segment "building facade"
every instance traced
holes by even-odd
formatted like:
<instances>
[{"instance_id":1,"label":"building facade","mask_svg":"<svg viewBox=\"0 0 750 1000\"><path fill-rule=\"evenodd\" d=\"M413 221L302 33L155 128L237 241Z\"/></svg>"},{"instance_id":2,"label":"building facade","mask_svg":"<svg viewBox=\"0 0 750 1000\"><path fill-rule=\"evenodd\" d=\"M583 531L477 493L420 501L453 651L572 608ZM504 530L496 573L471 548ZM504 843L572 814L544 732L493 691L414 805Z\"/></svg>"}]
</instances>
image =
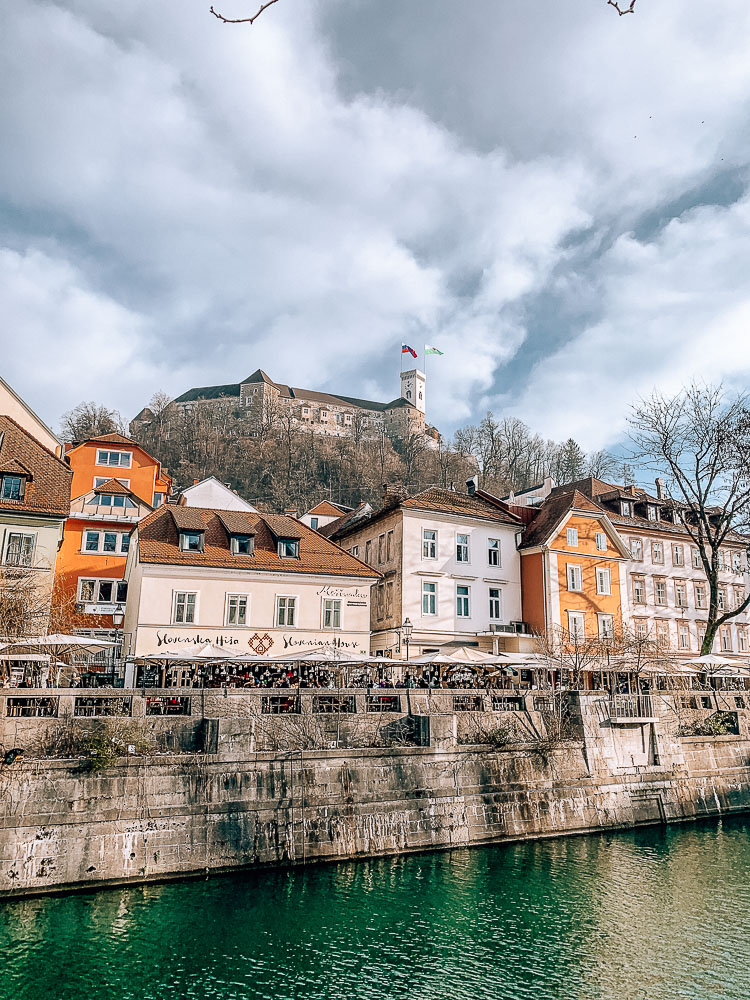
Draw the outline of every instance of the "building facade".
<instances>
[{"instance_id":1,"label":"building facade","mask_svg":"<svg viewBox=\"0 0 750 1000\"><path fill-rule=\"evenodd\" d=\"M269 425L290 417L298 427L323 436L365 438L385 433L391 437L403 438L415 433L425 434L431 441L436 433L425 425L426 399L426 376L416 369L401 373L401 395L387 403L299 388L274 381L259 368L240 383L192 388L175 399L170 405L171 409L184 411L207 410L220 405L233 405L238 416L246 418L249 437L257 433L259 427ZM154 415L145 407L131 422L131 433L138 434L149 424Z\"/></svg>"},{"instance_id":2,"label":"building facade","mask_svg":"<svg viewBox=\"0 0 750 1000\"><path fill-rule=\"evenodd\" d=\"M522 629L520 563L515 539L523 524L500 503L446 489L431 488L411 497L387 493L382 509L374 513L352 512L321 530L383 575L374 588L371 611L372 649L373 654L405 657L405 643L401 641L403 622L412 624L409 647L410 656L433 652L449 644L492 648L497 637L514 636Z\"/></svg>"},{"instance_id":3,"label":"building facade","mask_svg":"<svg viewBox=\"0 0 750 1000\"><path fill-rule=\"evenodd\" d=\"M26 429L8 415L0 414L0 555L2 588L15 593L23 592L29 610L25 622L19 621L17 628L44 635L48 627L55 569L65 521L70 511L70 485L72 474L68 466ZM14 627L6 621L3 631Z\"/></svg>"},{"instance_id":4,"label":"building facade","mask_svg":"<svg viewBox=\"0 0 750 1000\"><path fill-rule=\"evenodd\" d=\"M211 510L171 505L158 509L139 523L129 555L126 573L128 596L124 629L129 655L142 656L168 650L190 652L209 642L241 654L258 655L302 652L321 646L358 653L370 650L370 589L379 574L292 517L240 511Z\"/></svg>"},{"instance_id":5,"label":"building facade","mask_svg":"<svg viewBox=\"0 0 750 1000\"><path fill-rule=\"evenodd\" d=\"M202 507L211 509L256 511L255 507L243 498L227 484L221 482L212 475L201 481L194 480L193 485L182 490L178 502L183 506Z\"/></svg>"}]
</instances>

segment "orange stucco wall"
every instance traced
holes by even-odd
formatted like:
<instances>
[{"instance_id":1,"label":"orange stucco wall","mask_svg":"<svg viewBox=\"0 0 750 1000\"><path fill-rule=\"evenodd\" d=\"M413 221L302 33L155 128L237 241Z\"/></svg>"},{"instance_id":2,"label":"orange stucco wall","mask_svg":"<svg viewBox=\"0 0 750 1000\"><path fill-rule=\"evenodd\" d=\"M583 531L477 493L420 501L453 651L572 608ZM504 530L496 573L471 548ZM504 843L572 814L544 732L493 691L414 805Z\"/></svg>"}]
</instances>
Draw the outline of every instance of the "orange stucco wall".
<instances>
[{"instance_id":1,"label":"orange stucco wall","mask_svg":"<svg viewBox=\"0 0 750 1000\"><path fill-rule=\"evenodd\" d=\"M535 632L543 632L545 628L544 583L543 552L535 552L525 554L521 552L522 613L523 619Z\"/></svg>"},{"instance_id":2,"label":"orange stucco wall","mask_svg":"<svg viewBox=\"0 0 750 1000\"><path fill-rule=\"evenodd\" d=\"M586 614L585 625L587 635L596 635L598 631L597 614L612 614L617 624L621 619L621 554L607 536L607 548L601 551L596 548L596 532L604 532L604 527L598 520L573 514L550 544L550 549L557 552L560 623L567 628L567 611L578 611ZM611 595L596 594L596 570L599 566L610 570ZM567 567L569 563L581 566L582 592L568 590ZM576 528L578 532L578 546L570 546L567 542L567 528Z\"/></svg>"},{"instance_id":3,"label":"orange stucco wall","mask_svg":"<svg viewBox=\"0 0 750 1000\"><path fill-rule=\"evenodd\" d=\"M125 445L94 442L86 442L69 451L66 457L73 471L73 479L71 489L71 498L76 498L90 491L94 486L95 478L113 478L125 480L134 494L149 504L153 504L154 493L168 493L171 480L165 474L159 475L159 462L137 445ZM97 465L98 450L129 451L132 455L131 468Z\"/></svg>"}]
</instances>

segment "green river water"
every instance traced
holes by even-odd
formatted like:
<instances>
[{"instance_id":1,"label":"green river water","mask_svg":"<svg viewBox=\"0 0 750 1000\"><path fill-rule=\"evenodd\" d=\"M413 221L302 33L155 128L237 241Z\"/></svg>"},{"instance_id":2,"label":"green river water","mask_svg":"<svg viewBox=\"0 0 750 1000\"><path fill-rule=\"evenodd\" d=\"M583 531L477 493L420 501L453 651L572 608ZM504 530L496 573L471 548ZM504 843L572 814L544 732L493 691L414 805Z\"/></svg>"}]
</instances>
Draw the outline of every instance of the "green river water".
<instances>
[{"instance_id":1,"label":"green river water","mask_svg":"<svg viewBox=\"0 0 750 1000\"><path fill-rule=\"evenodd\" d=\"M203 880L18 901L0 905L0 997L4 1000L103 1000L181 1000L185 998L309 998L499 1000L750 1000L750 816L716 822L515 844L282 871L263 871Z\"/></svg>"}]
</instances>

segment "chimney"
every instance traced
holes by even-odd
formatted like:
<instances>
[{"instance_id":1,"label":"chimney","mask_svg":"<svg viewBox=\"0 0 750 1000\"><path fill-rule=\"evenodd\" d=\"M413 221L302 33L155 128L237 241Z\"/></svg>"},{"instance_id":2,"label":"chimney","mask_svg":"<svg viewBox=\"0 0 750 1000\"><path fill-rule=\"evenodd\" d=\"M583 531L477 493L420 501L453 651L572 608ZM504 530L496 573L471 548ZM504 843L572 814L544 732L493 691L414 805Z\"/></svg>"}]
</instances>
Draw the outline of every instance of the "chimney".
<instances>
[{"instance_id":1,"label":"chimney","mask_svg":"<svg viewBox=\"0 0 750 1000\"><path fill-rule=\"evenodd\" d=\"M384 483L382 486L382 508L391 507L395 507L408 495L408 491L403 486Z\"/></svg>"},{"instance_id":2,"label":"chimney","mask_svg":"<svg viewBox=\"0 0 750 1000\"><path fill-rule=\"evenodd\" d=\"M199 479L195 478L193 480L193 485L197 485L199 483Z\"/></svg>"},{"instance_id":3,"label":"chimney","mask_svg":"<svg viewBox=\"0 0 750 1000\"><path fill-rule=\"evenodd\" d=\"M474 495L478 487L478 476L474 476L466 480L466 484L468 495Z\"/></svg>"},{"instance_id":4,"label":"chimney","mask_svg":"<svg viewBox=\"0 0 750 1000\"><path fill-rule=\"evenodd\" d=\"M287 508L283 510L284 515L296 518L297 514L296 508Z\"/></svg>"},{"instance_id":5,"label":"chimney","mask_svg":"<svg viewBox=\"0 0 750 1000\"><path fill-rule=\"evenodd\" d=\"M655 480L656 491L656 495L658 499L663 499L665 492L665 486L664 479L658 476Z\"/></svg>"}]
</instances>

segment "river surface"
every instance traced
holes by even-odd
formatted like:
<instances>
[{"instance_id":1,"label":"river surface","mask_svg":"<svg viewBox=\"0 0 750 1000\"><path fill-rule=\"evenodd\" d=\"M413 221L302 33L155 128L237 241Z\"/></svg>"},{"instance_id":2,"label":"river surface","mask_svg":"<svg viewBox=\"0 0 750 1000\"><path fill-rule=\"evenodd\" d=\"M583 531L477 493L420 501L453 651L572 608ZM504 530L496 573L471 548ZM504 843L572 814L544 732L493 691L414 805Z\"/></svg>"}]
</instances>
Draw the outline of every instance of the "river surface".
<instances>
[{"instance_id":1,"label":"river surface","mask_svg":"<svg viewBox=\"0 0 750 1000\"><path fill-rule=\"evenodd\" d=\"M196 881L18 901L0 905L0 997L4 1000L150 1000L284 998L368 1000L635 1000L750 1000L750 816L691 825L551 840L282 871L263 871Z\"/></svg>"}]
</instances>

